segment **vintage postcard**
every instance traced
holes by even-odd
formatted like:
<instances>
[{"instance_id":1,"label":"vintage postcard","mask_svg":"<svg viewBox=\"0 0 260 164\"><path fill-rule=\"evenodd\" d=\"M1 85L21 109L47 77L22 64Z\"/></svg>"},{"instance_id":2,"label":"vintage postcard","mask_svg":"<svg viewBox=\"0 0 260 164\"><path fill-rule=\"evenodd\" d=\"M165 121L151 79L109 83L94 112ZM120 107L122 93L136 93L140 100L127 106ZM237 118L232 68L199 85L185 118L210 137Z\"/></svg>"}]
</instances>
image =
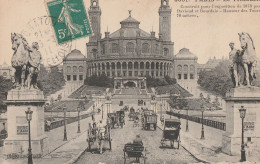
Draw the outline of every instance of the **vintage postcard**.
<instances>
[{"instance_id":1,"label":"vintage postcard","mask_svg":"<svg viewBox=\"0 0 260 164\"><path fill-rule=\"evenodd\" d=\"M58 164L65 163L88 164L121 164L144 163L150 164L201 163L260 163L260 30L260 0L36 0L0 0L0 159L0 163L29 164Z\"/></svg>"}]
</instances>

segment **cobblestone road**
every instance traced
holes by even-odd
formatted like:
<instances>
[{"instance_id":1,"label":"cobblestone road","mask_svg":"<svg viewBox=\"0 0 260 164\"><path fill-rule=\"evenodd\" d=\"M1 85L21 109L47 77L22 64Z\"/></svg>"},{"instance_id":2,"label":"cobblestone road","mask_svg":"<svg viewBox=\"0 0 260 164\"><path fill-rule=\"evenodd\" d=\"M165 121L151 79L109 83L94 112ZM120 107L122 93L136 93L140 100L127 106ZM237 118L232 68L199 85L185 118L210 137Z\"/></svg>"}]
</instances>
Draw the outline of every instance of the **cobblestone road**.
<instances>
[{"instance_id":1,"label":"cobblestone road","mask_svg":"<svg viewBox=\"0 0 260 164\"><path fill-rule=\"evenodd\" d=\"M136 135L136 134L140 134L140 135L147 150L147 158L146 163L151 164L158 164L189 163L193 163L197 162L187 151L180 146L180 149L162 149L160 147L160 141L162 137L162 132L158 127L156 131L144 131L139 127L133 127L133 121L126 121L126 124L123 129L120 128L116 129L112 129L112 151L106 150L102 155L89 152L85 152L76 163L81 164L86 164L84 163L91 164L103 163L110 164L120 164L124 163L123 154L123 150L124 144L129 143L127 142L132 142ZM127 159L127 163L133 163L135 159L131 158ZM143 163L143 159L140 159L140 162ZM177 144L174 145L177 148Z\"/></svg>"}]
</instances>

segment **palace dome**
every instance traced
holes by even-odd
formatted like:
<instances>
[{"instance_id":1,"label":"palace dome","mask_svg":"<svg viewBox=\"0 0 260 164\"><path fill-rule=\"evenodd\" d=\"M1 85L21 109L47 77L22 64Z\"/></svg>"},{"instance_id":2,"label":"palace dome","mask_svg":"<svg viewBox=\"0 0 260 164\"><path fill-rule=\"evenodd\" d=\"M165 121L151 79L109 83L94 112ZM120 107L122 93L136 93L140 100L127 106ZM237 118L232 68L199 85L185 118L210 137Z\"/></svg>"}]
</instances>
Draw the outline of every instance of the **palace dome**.
<instances>
[{"instance_id":1,"label":"palace dome","mask_svg":"<svg viewBox=\"0 0 260 164\"><path fill-rule=\"evenodd\" d=\"M82 52L76 49L72 50L66 57L66 59L83 59L86 57L81 53Z\"/></svg>"},{"instance_id":2,"label":"palace dome","mask_svg":"<svg viewBox=\"0 0 260 164\"><path fill-rule=\"evenodd\" d=\"M196 58L197 60L197 56L191 52L190 51L190 50L186 48L182 48L175 56L175 58Z\"/></svg>"}]
</instances>

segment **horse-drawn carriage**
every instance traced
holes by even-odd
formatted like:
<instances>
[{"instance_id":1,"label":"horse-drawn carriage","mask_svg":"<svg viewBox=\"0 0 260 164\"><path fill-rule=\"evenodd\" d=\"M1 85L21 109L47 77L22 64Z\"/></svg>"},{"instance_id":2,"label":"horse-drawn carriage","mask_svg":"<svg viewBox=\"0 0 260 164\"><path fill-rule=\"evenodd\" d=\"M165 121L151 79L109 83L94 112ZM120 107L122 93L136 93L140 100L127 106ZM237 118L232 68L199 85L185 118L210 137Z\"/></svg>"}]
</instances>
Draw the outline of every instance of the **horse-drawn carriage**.
<instances>
[{"instance_id":1,"label":"horse-drawn carriage","mask_svg":"<svg viewBox=\"0 0 260 164\"><path fill-rule=\"evenodd\" d=\"M88 144L88 150L90 151L94 150L92 149L94 145L95 142L97 145L97 149L102 155L104 145L105 143L109 144L109 148L107 149L111 150L112 146L111 144L112 140L111 138L110 127L107 125L104 127L99 128L94 125L93 126L92 128L91 123L89 123L88 136L87 140Z\"/></svg>"},{"instance_id":2,"label":"horse-drawn carriage","mask_svg":"<svg viewBox=\"0 0 260 164\"><path fill-rule=\"evenodd\" d=\"M144 164L145 164L146 154L146 152L144 146L142 144L134 143L128 143L126 144L125 145L123 150L124 152L124 164L126 163L126 159L129 158L136 158L136 161L139 162L139 158L143 158L144 162Z\"/></svg>"},{"instance_id":3,"label":"horse-drawn carriage","mask_svg":"<svg viewBox=\"0 0 260 164\"><path fill-rule=\"evenodd\" d=\"M153 126L153 129L156 130L157 126L157 115L151 110L144 110L142 114L142 121L143 129L146 130L150 130L150 127Z\"/></svg>"},{"instance_id":4,"label":"horse-drawn carriage","mask_svg":"<svg viewBox=\"0 0 260 164\"><path fill-rule=\"evenodd\" d=\"M119 115L118 117L117 113L109 113L108 114L107 113L108 117L110 123L109 125L111 128L115 128L115 124L117 126L119 126Z\"/></svg>"},{"instance_id":5,"label":"horse-drawn carriage","mask_svg":"<svg viewBox=\"0 0 260 164\"><path fill-rule=\"evenodd\" d=\"M178 148L179 150L180 136L180 132L181 126L180 128L181 123L179 119L165 119L164 124L163 134L163 138L161 140L162 147L165 147L166 145L166 141L170 141L170 145L172 149L174 146L174 141L178 142Z\"/></svg>"}]
</instances>

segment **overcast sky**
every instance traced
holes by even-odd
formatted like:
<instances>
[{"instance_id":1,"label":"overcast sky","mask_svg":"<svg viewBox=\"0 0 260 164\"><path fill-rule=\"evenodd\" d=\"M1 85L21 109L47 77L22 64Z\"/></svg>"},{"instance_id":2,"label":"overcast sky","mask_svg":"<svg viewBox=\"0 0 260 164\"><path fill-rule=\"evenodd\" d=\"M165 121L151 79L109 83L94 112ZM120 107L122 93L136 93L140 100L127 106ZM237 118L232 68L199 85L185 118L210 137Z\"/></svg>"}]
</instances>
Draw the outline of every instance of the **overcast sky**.
<instances>
[{"instance_id":1,"label":"overcast sky","mask_svg":"<svg viewBox=\"0 0 260 164\"><path fill-rule=\"evenodd\" d=\"M197 18L176 18L176 9L182 4L171 0L170 1L170 5L172 8L172 25L171 29L172 33L171 38L174 43L174 54L177 54L181 48L189 48L189 50L199 57L199 63L204 63L211 57L221 58L223 56L227 57L230 50L228 45L230 41L235 42L237 48L241 47L238 38L238 32L248 32L252 37L254 41L258 57L260 57L260 12L256 13L230 14L231 13L213 14L202 14ZM120 28L120 21L121 21L128 17L128 10L132 10L132 17L141 22L140 28L149 33L153 28L158 38L159 24L159 18L158 11L161 0L100 0L100 6L102 11L101 20L101 25L102 35L104 38L104 32L108 29L110 34ZM0 65L5 61L9 64L13 53L10 37L11 32L15 32L20 33L28 21L34 18L46 15L48 16L44 0L0 0L0 19L1 23L0 30ZM73 46L80 50L86 56L86 42L88 42L88 38L86 37L73 42ZM87 11L90 5L90 0L83 0ZM211 3L198 3L206 5ZM212 4L217 5L217 1ZM244 4L241 2L235 2L237 3ZM231 2L227 2L227 4L231 4Z\"/></svg>"}]
</instances>

